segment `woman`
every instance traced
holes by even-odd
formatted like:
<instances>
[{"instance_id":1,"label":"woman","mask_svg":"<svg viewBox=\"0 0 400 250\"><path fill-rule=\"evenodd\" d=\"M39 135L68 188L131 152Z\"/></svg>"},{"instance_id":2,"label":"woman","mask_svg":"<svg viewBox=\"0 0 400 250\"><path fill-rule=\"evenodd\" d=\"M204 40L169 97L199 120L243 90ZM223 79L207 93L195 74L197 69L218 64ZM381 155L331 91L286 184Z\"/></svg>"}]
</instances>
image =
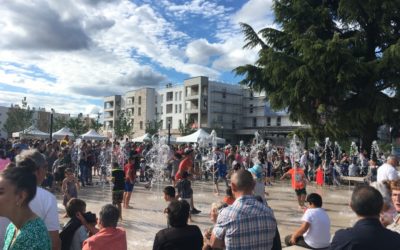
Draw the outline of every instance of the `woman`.
<instances>
[{"instance_id":1,"label":"woman","mask_svg":"<svg viewBox=\"0 0 400 250\"><path fill-rule=\"evenodd\" d=\"M4 249L14 250L21 249L44 250L51 250L51 245L50 238L44 223L29 207L29 202L33 199L36 194L36 177L29 171L27 171L24 167L7 169L0 173L0 203L2 204L0 207L0 215L8 218L11 222L7 229L4 244Z\"/></svg>"}]
</instances>

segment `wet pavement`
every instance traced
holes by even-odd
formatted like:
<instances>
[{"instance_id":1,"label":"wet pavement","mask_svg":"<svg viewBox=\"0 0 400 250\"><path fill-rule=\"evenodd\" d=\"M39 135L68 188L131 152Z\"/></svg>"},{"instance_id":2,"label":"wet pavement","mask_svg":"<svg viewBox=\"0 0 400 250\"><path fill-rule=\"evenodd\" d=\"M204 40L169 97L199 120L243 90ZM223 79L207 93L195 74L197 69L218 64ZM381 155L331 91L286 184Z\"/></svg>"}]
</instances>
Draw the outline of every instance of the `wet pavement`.
<instances>
[{"instance_id":1,"label":"wet pavement","mask_svg":"<svg viewBox=\"0 0 400 250\"><path fill-rule=\"evenodd\" d=\"M163 211L167 204L164 200L162 191L165 186L170 184L166 182L155 184L151 190L146 189L143 183L137 183L134 190L130 204L134 209L124 209L122 214L123 220L118 224L125 229L127 233L128 249L145 250L152 249L153 241L156 233L161 229L166 228L167 222ZM282 182L277 182L272 186L266 187L266 191L270 194L267 198L268 203L274 211L275 216L277 220L282 242L285 236L294 232L297 227L301 224L300 220L302 216L303 212L298 210L295 193L290 186L289 180ZM351 194L351 187L346 186L336 187L326 187L317 189L314 185L307 186L307 193L316 192L323 196L323 208L326 209L331 220L331 234L333 235L336 230L352 226L356 221L356 217L349 207L349 202ZM211 226L209 215L211 203L217 201L222 200L223 195L216 196L212 190L212 181L207 182L201 181L196 181L191 185L193 186L195 207L203 212L198 215L192 216L193 222L191 223L199 226L202 231L204 231ZM111 190L109 185L96 185L81 189L79 193L79 198L83 199L87 204L87 210L92 212L98 214L102 206L111 202ZM60 219L61 223L66 223L68 219L61 218L64 213L61 196L57 196L59 205ZM225 186L220 182L220 190L224 190Z\"/></svg>"}]
</instances>

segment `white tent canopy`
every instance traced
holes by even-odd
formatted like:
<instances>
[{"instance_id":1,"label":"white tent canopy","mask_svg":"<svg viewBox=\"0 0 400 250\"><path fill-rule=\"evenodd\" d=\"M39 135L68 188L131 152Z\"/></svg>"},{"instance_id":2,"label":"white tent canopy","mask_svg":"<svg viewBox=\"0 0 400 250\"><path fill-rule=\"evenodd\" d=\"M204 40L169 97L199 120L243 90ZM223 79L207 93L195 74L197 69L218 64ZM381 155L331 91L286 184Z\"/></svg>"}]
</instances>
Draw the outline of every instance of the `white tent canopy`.
<instances>
[{"instance_id":1,"label":"white tent canopy","mask_svg":"<svg viewBox=\"0 0 400 250\"><path fill-rule=\"evenodd\" d=\"M81 138L85 140L106 140L107 138L108 137L98 134L94 129L90 129L87 133L80 135Z\"/></svg>"},{"instance_id":2,"label":"white tent canopy","mask_svg":"<svg viewBox=\"0 0 400 250\"><path fill-rule=\"evenodd\" d=\"M151 141L151 135L147 133L139 137L137 137L131 140L134 142L140 142L147 141Z\"/></svg>"},{"instance_id":3,"label":"white tent canopy","mask_svg":"<svg viewBox=\"0 0 400 250\"><path fill-rule=\"evenodd\" d=\"M184 143L196 143L200 141L198 140L210 140L211 135L202 129L198 129L197 131L189 135L177 138L176 140L179 144L179 142ZM217 137L217 143L219 144L223 144L225 143L225 139Z\"/></svg>"},{"instance_id":4,"label":"white tent canopy","mask_svg":"<svg viewBox=\"0 0 400 250\"><path fill-rule=\"evenodd\" d=\"M74 135L71 131L70 133L70 129L66 127L63 127L63 128L52 134L53 138L58 139L62 139L67 135L72 138L74 137Z\"/></svg>"},{"instance_id":5,"label":"white tent canopy","mask_svg":"<svg viewBox=\"0 0 400 250\"><path fill-rule=\"evenodd\" d=\"M22 131L12 133L12 137L25 138L38 138L42 139L49 138L49 134L41 131L36 128L36 127L32 125L32 126Z\"/></svg>"}]
</instances>

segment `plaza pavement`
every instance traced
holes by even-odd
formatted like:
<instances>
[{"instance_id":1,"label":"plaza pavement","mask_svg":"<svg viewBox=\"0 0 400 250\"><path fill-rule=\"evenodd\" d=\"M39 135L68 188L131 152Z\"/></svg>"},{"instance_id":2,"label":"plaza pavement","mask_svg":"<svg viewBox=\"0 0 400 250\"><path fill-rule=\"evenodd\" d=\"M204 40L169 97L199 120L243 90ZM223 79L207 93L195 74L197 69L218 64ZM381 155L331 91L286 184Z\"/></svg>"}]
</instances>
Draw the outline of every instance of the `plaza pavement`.
<instances>
[{"instance_id":1,"label":"plaza pavement","mask_svg":"<svg viewBox=\"0 0 400 250\"><path fill-rule=\"evenodd\" d=\"M124 209L122 214L123 220L119 223L127 232L128 249L143 250L152 249L153 241L156 233L161 229L165 228L167 224L163 210L167 205L163 198L162 190L164 186L169 185L169 183L166 182L162 183L157 183L151 190L145 189L143 183L136 183L130 204L134 209ZM292 233L300 224L300 220L302 216L302 212L298 211L296 199L294 191L291 189L289 180L281 182L277 182L271 187L266 187L266 191L270 194L267 198L268 203L272 208L278 223L282 244L285 236ZM328 187L316 189L314 185L307 186L307 193L316 192L322 195L323 199L323 206L327 211L331 220L331 234L333 235L336 230L352 226L356 221L356 217L349 207L349 202L351 194L351 188L344 186L338 188ZM217 201L222 200L223 195L217 196L212 193L212 181L196 181L191 185L193 186L195 207L203 212L198 215L192 216L193 223L199 226L202 231L211 226L209 215L211 203ZM83 188L79 191L79 198L83 199L87 204L87 210L98 214L102 206L111 202L111 191L109 185L105 186L97 185ZM61 225L65 224L69 219L61 217L65 212L62 202L62 197L58 194L57 196ZM220 183L220 189L225 190L224 184ZM302 249L296 247L290 249Z\"/></svg>"}]
</instances>

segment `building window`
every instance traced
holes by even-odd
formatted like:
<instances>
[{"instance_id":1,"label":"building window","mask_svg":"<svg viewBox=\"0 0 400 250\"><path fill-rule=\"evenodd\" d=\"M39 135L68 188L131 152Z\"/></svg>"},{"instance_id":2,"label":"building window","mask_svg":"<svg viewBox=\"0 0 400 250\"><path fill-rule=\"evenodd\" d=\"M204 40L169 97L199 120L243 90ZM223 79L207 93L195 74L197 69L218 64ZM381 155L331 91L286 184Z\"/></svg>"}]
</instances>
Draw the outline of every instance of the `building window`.
<instances>
[{"instance_id":1,"label":"building window","mask_svg":"<svg viewBox=\"0 0 400 250\"><path fill-rule=\"evenodd\" d=\"M183 100L182 99L182 91L179 91L179 101Z\"/></svg>"},{"instance_id":2,"label":"building window","mask_svg":"<svg viewBox=\"0 0 400 250\"><path fill-rule=\"evenodd\" d=\"M225 100L226 96L226 89L223 89L222 98L224 98Z\"/></svg>"},{"instance_id":3,"label":"building window","mask_svg":"<svg viewBox=\"0 0 400 250\"><path fill-rule=\"evenodd\" d=\"M267 126L271 126L271 117L267 117Z\"/></svg>"},{"instance_id":4,"label":"building window","mask_svg":"<svg viewBox=\"0 0 400 250\"><path fill-rule=\"evenodd\" d=\"M217 119L219 123L220 122L223 122L223 116L222 115L218 115Z\"/></svg>"},{"instance_id":5,"label":"building window","mask_svg":"<svg viewBox=\"0 0 400 250\"><path fill-rule=\"evenodd\" d=\"M281 126L281 117L278 116L276 121L276 125L279 126Z\"/></svg>"},{"instance_id":6,"label":"building window","mask_svg":"<svg viewBox=\"0 0 400 250\"><path fill-rule=\"evenodd\" d=\"M174 113L173 112L173 104L170 104L166 105L166 114Z\"/></svg>"},{"instance_id":7,"label":"building window","mask_svg":"<svg viewBox=\"0 0 400 250\"><path fill-rule=\"evenodd\" d=\"M160 103L163 103L163 96L165 95L161 95L160 98Z\"/></svg>"},{"instance_id":8,"label":"building window","mask_svg":"<svg viewBox=\"0 0 400 250\"><path fill-rule=\"evenodd\" d=\"M253 113L254 109L253 104L250 104L250 108L249 112L252 113Z\"/></svg>"},{"instance_id":9,"label":"building window","mask_svg":"<svg viewBox=\"0 0 400 250\"><path fill-rule=\"evenodd\" d=\"M182 113L182 104L179 104L179 113Z\"/></svg>"},{"instance_id":10,"label":"building window","mask_svg":"<svg viewBox=\"0 0 400 250\"><path fill-rule=\"evenodd\" d=\"M141 131L143 128L143 121L140 121L140 122L139 126Z\"/></svg>"},{"instance_id":11,"label":"building window","mask_svg":"<svg viewBox=\"0 0 400 250\"><path fill-rule=\"evenodd\" d=\"M138 99L138 104L141 105L141 96L139 96Z\"/></svg>"},{"instance_id":12,"label":"building window","mask_svg":"<svg viewBox=\"0 0 400 250\"><path fill-rule=\"evenodd\" d=\"M178 113L178 106L179 105L175 104L175 113Z\"/></svg>"},{"instance_id":13,"label":"building window","mask_svg":"<svg viewBox=\"0 0 400 250\"><path fill-rule=\"evenodd\" d=\"M138 115L141 116L141 107L139 107L138 110ZM139 98L139 100L140 100L140 99Z\"/></svg>"},{"instance_id":14,"label":"building window","mask_svg":"<svg viewBox=\"0 0 400 250\"><path fill-rule=\"evenodd\" d=\"M178 92L175 92L175 101L179 100L178 99Z\"/></svg>"},{"instance_id":15,"label":"building window","mask_svg":"<svg viewBox=\"0 0 400 250\"><path fill-rule=\"evenodd\" d=\"M232 129L235 129L236 127L236 121L234 120L232 120Z\"/></svg>"},{"instance_id":16,"label":"building window","mask_svg":"<svg viewBox=\"0 0 400 250\"><path fill-rule=\"evenodd\" d=\"M180 118L179 120L179 126L183 125L182 124L182 120Z\"/></svg>"},{"instance_id":17,"label":"building window","mask_svg":"<svg viewBox=\"0 0 400 250\"><path fill-rule=\"evenodd\" d=\"M253 117L253 127L257 127L257 118L255 117Z\"/></svg>"},{"instance_id":18,"label":"building window","mask_svg":"<svg viewBox=\"0 0 400 250\"><path fill-rule=\"evenodd\" d=\"M166 99L166 101L173 101L173 92L167 92Z\"/></svg>"}]
</instances>

